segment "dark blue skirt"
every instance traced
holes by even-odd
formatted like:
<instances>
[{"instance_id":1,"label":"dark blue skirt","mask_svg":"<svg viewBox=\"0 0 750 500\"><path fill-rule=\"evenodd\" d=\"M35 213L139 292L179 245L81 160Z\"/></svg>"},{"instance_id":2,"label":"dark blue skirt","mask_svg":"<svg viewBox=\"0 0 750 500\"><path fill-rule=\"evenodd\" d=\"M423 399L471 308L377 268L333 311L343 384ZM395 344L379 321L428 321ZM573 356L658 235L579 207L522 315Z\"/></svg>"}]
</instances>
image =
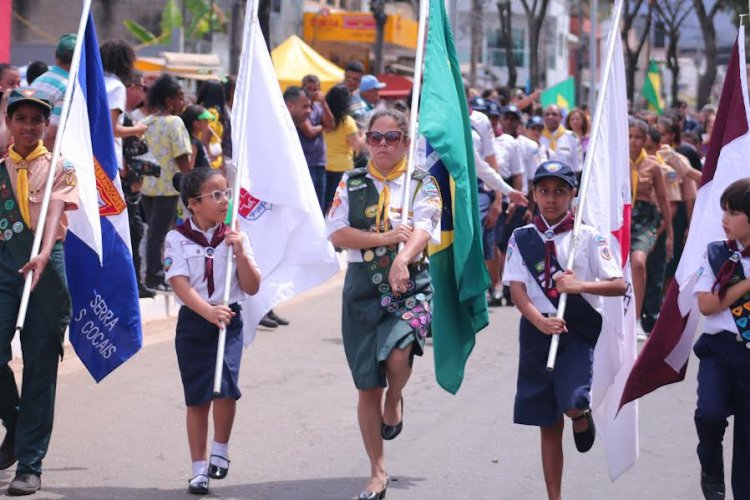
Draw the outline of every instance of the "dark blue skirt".
<instances>
[{"instance_id":1,"label":"dark blue skirt","mask_svg":"<svg viewBox=\"0 0 750 500\"><path fill-rule=\"evenodd\" d=\"M546 368L551 336L546 335L537 329L523 317L520 323L520 347L517 389L514 408L514 423L547 427L558 421L565 411L572 409L584 410L590 407L594 343L574 331L572 326L568 325L569 331L561 335L554 370L550 372Z\"/></svg>"},{"instance_id":2,"label":"dark blue skirt","mask_svg":"<svg viewBox=\"0 0 750 500\"><path fill-rule=\"evenodd\" d=\"M186 306L182 306L179 311L176 331L175 346L184 392L186 406L200 406L213 400L213 383L218 340L219 328L209 322ZM217 399L232 398L239 399L241 395L238 383L239 371L243 347L241 309L238 303L229 306L236 314L232 319L227 329L223 371L220 395Z\"/></svg>"}]
</instances>

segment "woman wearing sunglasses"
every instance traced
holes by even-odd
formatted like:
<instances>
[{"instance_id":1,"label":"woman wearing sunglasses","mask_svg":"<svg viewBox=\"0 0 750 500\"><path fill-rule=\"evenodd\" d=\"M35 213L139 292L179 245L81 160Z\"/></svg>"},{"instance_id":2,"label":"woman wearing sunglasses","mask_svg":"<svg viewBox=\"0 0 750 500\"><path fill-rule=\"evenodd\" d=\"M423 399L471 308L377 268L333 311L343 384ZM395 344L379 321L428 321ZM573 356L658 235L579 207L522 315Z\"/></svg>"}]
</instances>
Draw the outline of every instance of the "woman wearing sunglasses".
<instances>
[{"instance_id":1,"label":"woman wearing sunglasses","mask_svg":"<svg viewBox=\"0 0 750 500\"><path fill-rule=\"evenodd\" d=\"M375 112L370 120L366 140L370 161L367 167L355 169L345 174L336 192L327 220L329 238L335 246L348 249L348 265L343 294L342 332L346 356L359 395L358 416L361 433L371 466L370 476L359 498L363 500L383 499L389 480L384 464L383 440L390 440L399 435L403 427L404 400L402 394L411 373L413 356L422 355L425 338L430 327L432 292L425 254L428 242L440 243L441 198L435 179L422 170L414 170L410 185L405 185L406 157L410 142L406 117L399 111L383 110ZM401 207L405 188L410 201L408 217L404 217Z\"/></svg>"}]
</instances>

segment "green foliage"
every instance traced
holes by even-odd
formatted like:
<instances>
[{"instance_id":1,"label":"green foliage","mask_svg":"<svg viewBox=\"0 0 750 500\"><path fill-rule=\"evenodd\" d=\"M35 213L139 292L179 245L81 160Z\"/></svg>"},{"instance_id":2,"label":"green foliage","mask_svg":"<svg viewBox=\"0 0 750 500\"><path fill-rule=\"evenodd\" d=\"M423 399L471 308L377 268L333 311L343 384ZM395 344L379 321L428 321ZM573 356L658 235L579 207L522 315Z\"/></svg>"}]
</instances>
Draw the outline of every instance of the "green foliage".
<instances>
[{"instance_id":1,"label":"green foliage","mask_svg":"<svg viewBox=\"0 0 750 500\"><path fill-rule=\"evenodd\" d=\"M184 0L189 20L186 26L181 9L175 0L168 0L161 15L160 28L160 35L155 34L140 24L130 19L123 21L124 25L135 39L144 44L171 43L171 35L174 29L184 27L186 39L203 39L209 32L226 32L226 14L214 4L214 10L210 0Z\"/></svg>"}]
</instances>

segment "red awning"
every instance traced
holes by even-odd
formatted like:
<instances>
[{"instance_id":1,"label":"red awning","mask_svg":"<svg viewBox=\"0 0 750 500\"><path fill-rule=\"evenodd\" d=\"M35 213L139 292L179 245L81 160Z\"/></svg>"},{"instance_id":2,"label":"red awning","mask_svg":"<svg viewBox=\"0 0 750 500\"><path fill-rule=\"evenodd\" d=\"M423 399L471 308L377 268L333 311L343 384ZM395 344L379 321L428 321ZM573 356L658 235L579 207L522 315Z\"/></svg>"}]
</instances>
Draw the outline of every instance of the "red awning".
<instances>
[{"instance_id":1,"label":"red awning","mask_svg":"<svg viewBox=\"0 0 750 500\"><path fill-rule=\"evenodd\" d=\"M380 91L380 96L385 99L406 99L409 95L412 89L412 79L404 76L392 73L385 73L377 75L378 80L386 84L386 87Z\"/></svg>"}]
</instances>

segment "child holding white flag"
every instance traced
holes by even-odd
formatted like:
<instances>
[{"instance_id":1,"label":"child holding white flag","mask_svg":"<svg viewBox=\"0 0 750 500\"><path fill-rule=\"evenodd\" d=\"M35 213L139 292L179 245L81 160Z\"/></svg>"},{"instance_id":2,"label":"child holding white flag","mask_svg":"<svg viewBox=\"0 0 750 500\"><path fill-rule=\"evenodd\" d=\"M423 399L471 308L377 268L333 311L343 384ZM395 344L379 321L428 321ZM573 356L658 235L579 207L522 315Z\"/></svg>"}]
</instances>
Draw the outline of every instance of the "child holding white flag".
<instances>
[{"instance_id":1,"label":"child holding white flag","mask_svg":"<svg viewBox=\"0 0 750 500\"><path fill-rule=\"evenodd\" d=\"M246 233L232 230L224 224L232 193L220 171L212 169L193 169L181 179L181 198L191 215L178 228L169 232L165 244L164 266L168 280L182 306L178 316L175 344L187 408L187 431L192 463L192 478L189 482L189 493L207 494L210 478L223 479L229 473L228 444L236 409L236 401L241 395L238 384L239 370L243 346L241 308L239 303L259 290L261 277ZM219 330L226 326L226 342L220 396L213 396L213 381ZM227 259L230 244L233 249L237 272L231 281L228 306L222 304ZM208 415L213 405L214 439L211 450L210 463L206 460Z\"/></svg>"}]
</instances>

